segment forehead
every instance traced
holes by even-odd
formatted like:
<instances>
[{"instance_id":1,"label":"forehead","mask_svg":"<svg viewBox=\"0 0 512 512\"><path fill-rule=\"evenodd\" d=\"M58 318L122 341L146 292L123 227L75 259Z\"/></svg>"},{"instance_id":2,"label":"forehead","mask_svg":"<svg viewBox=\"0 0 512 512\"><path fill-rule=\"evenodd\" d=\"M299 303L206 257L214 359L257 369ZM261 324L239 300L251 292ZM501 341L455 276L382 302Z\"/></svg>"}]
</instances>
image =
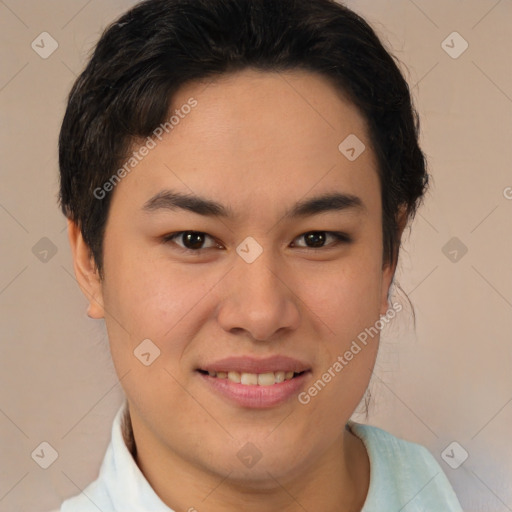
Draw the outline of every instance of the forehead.
<instances>
[{"instance_id":1,"label":"forehead","mask_svg":"<svg viewBox=\"0 0 512 512\"><path fill-rule=\"evenodd\" d=\"M305 71L269 72L247 70L215 78L211 81L187 84L175 94L170 114L179 114L179 120L174 126L138 164L135 170L120 186L139 196L142 203L162 190L171 189L214 198L238 211L246 209L248 214L267 205L295 201L311 192L327 192L332 189L359 196L365 191L373 195L378 184L375 161L364 119L356 108L323 76ZM358 152L365 148L357 158L350 160L344 152L344 140L359 141ZM192 99L197 103L192 109L181 109Z\"/></svg>"},{"instance_id":2,"label":"forehead","mask_svg":"<svg viewBox=\"0 0 512 512\"><path fill-rule=\"evenodd\" d=\"M201 153L212 152L220 145L231 148L231 153L225 157L244 157L249 155L253 159L258 156L272 160L283 158L294 160L307 154L313 159L323 153L339 156L338 145L349 134L356 134L362 139L366 139L366 123L354 105L344 98L341 92L321 75L301 70L282 72L265 72L252 69L221 76L211 81L185 85L174 98L173 109L185 104L193 95L199 104L174 132L175 142L180 143L183 151L187 142L197 142L198 137L202 138L198 149Z\"/></svg>"}]
</instances>

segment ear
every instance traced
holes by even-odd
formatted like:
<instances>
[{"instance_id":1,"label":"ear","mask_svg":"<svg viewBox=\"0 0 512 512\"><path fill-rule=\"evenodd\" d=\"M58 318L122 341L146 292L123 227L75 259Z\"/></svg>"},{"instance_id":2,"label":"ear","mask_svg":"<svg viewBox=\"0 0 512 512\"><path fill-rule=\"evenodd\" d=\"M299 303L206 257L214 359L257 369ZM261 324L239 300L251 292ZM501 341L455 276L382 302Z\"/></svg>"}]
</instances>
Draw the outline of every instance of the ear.
<instances>
[{"instance_id":1,"label":"ear","mask_svg":"<svg viewBox=\"0 0 512 512\"><path fill-rule=\"evenodd\" d=\"M388 298L389 292L395 273L398 261L398 257L396 256L393 261L386 264L383 268L381 287L381 309L380 314L385 315L389 308L389 303ZM404 230L407 224L408 218L407 211L405 207L399 209L397 217L397 240L400 241ZM398 255L398 249L395 254Z\"/></svg>"},{"instance_id":2,"label":"ear","mask_svg":"<svg viewBox=\"0 0 512 512\"><path fill-rule=\"evenodd\" d=\"M90 249L83 239L81 230L76 223L68 218L68 237L71 248L75 275L77 279L79 286L89 302L87 313L89 317L99 319L104 317L104 311L101 280L92 253Z\"/></svg>"}]
</instances>

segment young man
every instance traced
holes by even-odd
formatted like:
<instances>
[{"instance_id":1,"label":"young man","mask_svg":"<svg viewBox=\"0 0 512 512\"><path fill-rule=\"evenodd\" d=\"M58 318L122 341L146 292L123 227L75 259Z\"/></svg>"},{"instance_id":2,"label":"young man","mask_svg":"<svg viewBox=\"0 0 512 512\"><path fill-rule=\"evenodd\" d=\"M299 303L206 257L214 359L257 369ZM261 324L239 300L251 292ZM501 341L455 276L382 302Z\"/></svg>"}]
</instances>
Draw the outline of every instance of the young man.
<instances>
[{"instance_id":1,"label":"young man","mask_svg":"<svg viewBox=\"0 0 512 512\"><path fill-rule=\"evenodd\" d=\"M64 502L61 511L293 511L461 510L449 483L432 456L420 446L402 441L379 429L349 421L368 386L377 354L380 328L401 310L388 300L403 229L416 210L427 184L424 158L417 141L415 117L405 79L368 25L351 11L329 0L149 0L133 8L104 33L91 60L72 89L60 136L61 204L68 221L76 277L89 302L89 316L105 320L113 360L127 399L114 422L110 444L98 479L84 493Z\"/></svg>"}]
</instances>

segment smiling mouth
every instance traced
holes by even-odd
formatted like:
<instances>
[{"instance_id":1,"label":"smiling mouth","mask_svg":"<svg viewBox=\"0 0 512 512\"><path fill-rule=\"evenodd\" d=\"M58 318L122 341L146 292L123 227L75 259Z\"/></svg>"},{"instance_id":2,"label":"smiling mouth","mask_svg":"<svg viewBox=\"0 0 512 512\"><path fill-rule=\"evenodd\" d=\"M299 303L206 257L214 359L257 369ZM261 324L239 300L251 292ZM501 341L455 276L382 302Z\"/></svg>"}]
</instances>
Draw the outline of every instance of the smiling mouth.
<instances>
[{"instance_id":1,"label":"smiling mouth","mask_svg":"<svg viewBox=\"0 0 512 512\"><path fill-rule=\"evenodd\" d=\"M271 386L291 380L305 373L305 371L300 372L286 371L269 372L256 374L257 373L252 373L233 371L208 371L199 369L198 372L204 375L217 379L222 379L230 381L234 383L249 386Z\"/></svg>"}]
</instances>

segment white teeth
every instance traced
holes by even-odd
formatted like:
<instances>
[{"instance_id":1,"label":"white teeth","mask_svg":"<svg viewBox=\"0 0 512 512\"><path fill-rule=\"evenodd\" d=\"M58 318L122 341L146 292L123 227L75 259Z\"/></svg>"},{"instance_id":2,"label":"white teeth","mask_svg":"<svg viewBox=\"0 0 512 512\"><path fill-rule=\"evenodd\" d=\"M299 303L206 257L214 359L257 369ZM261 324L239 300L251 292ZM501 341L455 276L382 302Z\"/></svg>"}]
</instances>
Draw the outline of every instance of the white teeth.
<instances>
[{"instance_id":1,"label":"white teeth","mask_svg":"<svg viewBox=\"0 0 512 512\"><path fill-rule=\"evenodd\" d=\"M251 385L270 386L274 384L281 383L294 377L295 373L292 371L285 372L285 371L270 372L259 374L232 371L228 372L222 372L208 371L208 376L223 379L227 379L235 383L240 383L244 385Z\"/></svg>"},{"instance_id":2,"label":"white teeth","mask_svg":"<svg viewBox=\"0 0 512 512\"><path fill-rule=\"evenodd\" d=\"M236 383L240 383L241 381L241 377L240 373L232 371L229 371L227 375L228 380L229 380Z\"/></svg>"},{"instance_id":3,"label":"white teeth","mask_svg":"<svg viewBox=\"0 0 512 512\"><path fill-rule=\"evenodd\" d=\"M258 375L256 374L246 373L242 373L241 376L241 384L248 385L257 385L258 383Z\"/></svg>"},{"instance_id":4,"label":"white teeth","mask_svg":"<svg viewBox=\"0 0 512 512\"><path fill-rule=\"evenodd\" d=\"M279 372L275 372L275 383L280 383L284 381L285 379L285 372L283 371L277 371Z\"/></svg>"},{"instance_id":5,"label":"white teeth","mask_svg":"<svg viewBox=\"0 0 512 512\"><path fill-rule=\"evenodd\" d=\"M258 385L263 386L267 386L275 384L275 374L272 372L268 373L266 373L257 375L257 381Z\"/></svg>"}]
</instances>

